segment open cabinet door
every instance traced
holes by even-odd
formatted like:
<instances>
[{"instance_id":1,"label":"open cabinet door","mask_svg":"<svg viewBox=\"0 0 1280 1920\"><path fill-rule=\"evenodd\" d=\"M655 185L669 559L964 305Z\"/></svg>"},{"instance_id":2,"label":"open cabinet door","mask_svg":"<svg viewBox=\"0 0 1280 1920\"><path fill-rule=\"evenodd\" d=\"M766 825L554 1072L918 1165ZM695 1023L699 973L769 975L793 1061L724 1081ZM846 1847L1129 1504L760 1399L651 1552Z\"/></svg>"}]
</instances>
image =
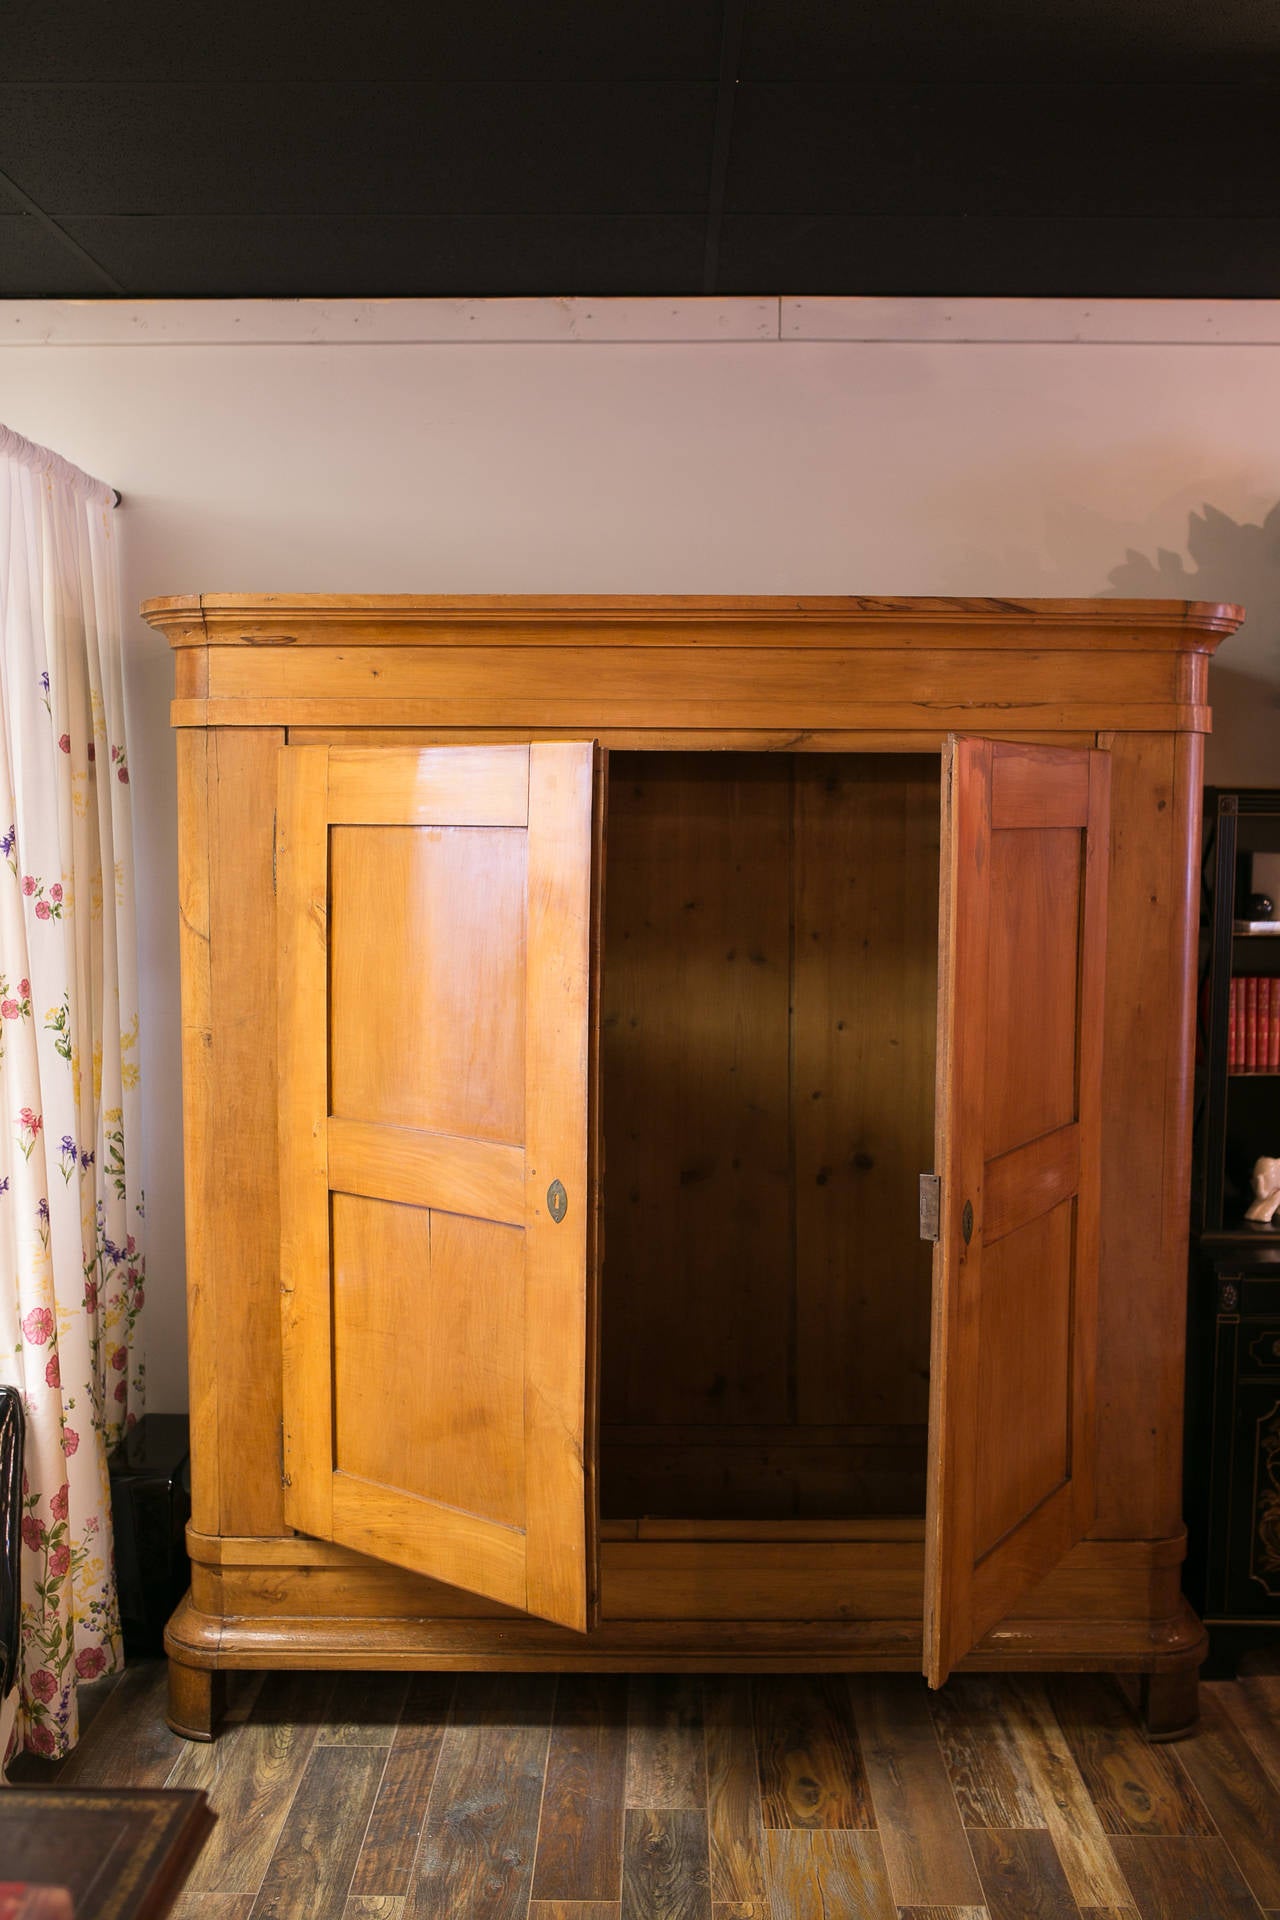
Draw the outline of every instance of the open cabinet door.
<instances>
[{"instance_id":1,"label":"open cabinet door","mask_svg":"<svg viewBox=\"0 0 1280 1920\"><path fill-rule=\"evenodd\" d=\"M285 1514L289 1525L581 1631L592 1623L596 1589L595 1026L600 823L598 752L591 742L418 749L287 747L281 751L277 837Z\"/></svg>"},{"instance_id":2,"label":"open cabinet door","mask_svg":"<svg viewBox=\"0 0 1280 1920\"><path fill-rule=\"evenodd\" d=\"M1095 1382L1099 1216L1099 1135L1109 821L1109 762L1106 753L956 738L944 757L937 1148L942 1211L934 1267L925 1615L925 1673L939 1686L951 1669L1087 1531L1094 1516Z\"/></svg>"}]
</instances>

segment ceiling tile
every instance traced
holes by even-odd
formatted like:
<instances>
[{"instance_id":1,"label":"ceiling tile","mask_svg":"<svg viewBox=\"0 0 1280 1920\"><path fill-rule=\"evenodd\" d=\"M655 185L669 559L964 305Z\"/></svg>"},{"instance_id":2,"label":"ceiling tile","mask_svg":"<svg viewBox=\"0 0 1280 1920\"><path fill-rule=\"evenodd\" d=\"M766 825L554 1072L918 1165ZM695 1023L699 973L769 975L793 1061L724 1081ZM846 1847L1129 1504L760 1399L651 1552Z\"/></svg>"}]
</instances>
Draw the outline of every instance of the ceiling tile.
<instances>
[{"instance_id":1,"label":"ceiling tile","mask_svg":"<svg viewBox=\"0 0 1280 1920\"><path fill-rule=\"evenodd\" d=\"M50 0L10 8L5 21L4 73L7 81L257 80L269 75L284 80L654 80L717 77L722 13L720 0L560 0L552 7L523 0L438 0L416 5L355 7L332 0L222 0L175 7L173 0L132 0L124 7L106 8L97 0Z\"/></svg>"},{"instance_id":2,"label":"ceiling tile","mask_svg":"<svg viewBox=\"0 0 1280 1920\"><path fill-rule=\"evenodd\" d=\"M428 86L409 82L379 85L0 86L0 167L43 209L54 214L365 212L396 213L456 212L650 213L701 209L706 203L716 89L703 83Z\"/></svg>"},{"instance_id":3,"label":"ceiling tile","mask_svg":"<svg viewBox=\"0 0 1280 1920\"><path fill-rule=\"evenodd\" d=\"M720 235L718 293L799 293L1118 298L1280 298L1280 219L1106 219L876 218L754 215L727 217Z\"/></svg>"},{"instance_id":4,"label":"ceiling tile","mask_svg":"<svg viewBox=\"0 0 1280 1920\"><path fill-rule=\"evenodd\" d=\"M553 216L536 219L502 216L488 218L323 216L309 218L91 217L67 221L70 232L133 294L164 298L209 296L350 297L611 294L665 294L698 288L704 245L701 219L674 217ZM32 287L32 294L51 293L53 288Z\"/></svg>"},{"instance_id":5,"label":"ceiling tile","mask_svg":"<svg viewBox=\"0 0 1280 1920\"><path fill-rule=\"evenodd\" d=\"M103 297L104 281L84 262L33 216L0 211L0 298Z\"/></svg>"},{"instance_id":6,"label":"ceiling tile","mask_svg":"<svg viewBox=\"0 0 1280 1920\"><path fill-rule=\"evenodd\" d=\"M1031 77L1098 81L1110 78L1218 80L1231 78L1280 80L1280 8L1254 0L1159 0L965 0L881 0L881 4L848 5L846 0L747 0L740 74L743 79L806 80L942 77L988 81Z\"/></svg>"},{"instance_id":7,"label":"ceiling tile","mask_svg":"<svg viewBox=\"0 0 1280 1920\"><path fill-rule=\"evenodd\" d=\"M1272 157L1280 114L1280 88L1043 84L1013 89L942 82L886 83L868 85L742 84L737 91L726 206L737 213L965 214L990 215L1210 214L1223 205L1223 155L1231 153L1231 214L1266 215L1280 200Z\"/></svg>"}]
</instances>

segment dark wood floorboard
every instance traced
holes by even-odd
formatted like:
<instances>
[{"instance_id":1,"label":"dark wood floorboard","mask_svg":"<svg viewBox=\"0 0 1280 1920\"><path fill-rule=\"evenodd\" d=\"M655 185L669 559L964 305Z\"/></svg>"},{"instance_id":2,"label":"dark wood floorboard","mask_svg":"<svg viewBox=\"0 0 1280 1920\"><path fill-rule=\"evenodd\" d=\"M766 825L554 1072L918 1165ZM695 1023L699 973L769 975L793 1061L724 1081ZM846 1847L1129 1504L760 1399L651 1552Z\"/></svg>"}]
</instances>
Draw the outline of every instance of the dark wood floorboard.
<instances>
[{"instance_id":1,"label":"dark wood floorboard","mask_svg":"<svg viewBox=\"0 0 1280 1920\"><path fill-rule=\"evenodd\" d=\"M850 1678L849 1688L863 1745L863 1754L892 1889L899 1906L928 1904L982 1905L983 1893L924 1689L912 1677L897 1675L862 1675Z\"/></svg>"},{"instance_id":2,"label":"dark wood floorboard","mask_svg":"<svg viewBox=\"0 0 1280 1920\"><path fill-rule=\"evenodd\" d=\"M839 1830L828 1828L773 1828L765 1836L772 1912L781 1920L846 1920L846 1915L861 1920L897 1920L879 1833L871 1829Z\"/></svg>"},{"instance_id":3,"label":"dark wood floorboard","mask_svg":"<svg viewBox=\"0 0 1280 1920\"><path fill-rule=\"evenodd\" d=\"M365 1745L316 1745L308 1759L252 1910L251 1920L307 1920L308 1916L335 1913L346 1903L364 1834L386 1763L387 1750Z\"/></svg>"},{"instance_id":4,"label":"dark wood floorboard","mask_svg":"<svg viewBox=\"0 0 1280 1920\"><path fill-rule=\"evenodd\" d=\"M1117 1857L1132 1890L1141 1920L1259 1920L1260 1910L1222 1839L1212 1837L1179 1835L1120 1835L1113 1840Z\"/></svg>"},{"instance_id":5,"label":"dark wood floorboard","mask_svg":"<svg viewBox=\"0 0 1280 1920\"><path fill-rule=\"evenodd\" d=\"M455 1698L455 1720L445 1733L405 1909L405 1920L524 1920L529 1904L549 1741L549 1726L459 1723Z\"/></svg>"},{"instance_id":6,"label":"dark wood floorboard","mask_svg":"<svg viewBox=\"0 0 1280 1920\"><path fill-rule=\"evenodd\" d=\"M757 1769L750 1680L744 1676L712 1676L703 1681L707 1774L707 1795L712 1899L721 1920L768 1920L759 1773Z\"/></svg>"},{"instance_id":7,"label":"dark wood floorboard","mask_svg":"<svg viewBox=\"0 0 1280 1920\"><path fill-rule=\"evenodd\" d=\"M870 1828L875 1820L846 1686L839 1676L787 1675L753 1681L754 1715L764 1826L768 1828Z\"/></svg>"},{"instance_id":8,"label":"dark wood floorboard","mask_svg":"<svg viewBox=\"0 0 1280 1920\"><path fill-rule=\"evenodd\" d=\"M969 1837L991 1920L1078 1920L1079 1911L1047 1830L1004 1829L985 1826L974 1830Z\"/></svg>"},{"instance_id":9,"label":"dark wood floorboard","mask_svg":"<svg viewBox=\"0 0 1280 1920\"><path fill-rule=\"evenodd\" d=\"M627 1752L627 1685L625 1676L567 1674L560 1677L550 1741L532 1892L536 1902L619 1901Z\"/></svg>"},{"instance_id":10,"label":"dark wood floorboard","mask_svg":"<svg viewBox=\"0 0 1280 1920\"><path fill-rule=\"evenodd\" d=\"M702 1716L702 1687L697 1676L644 1674L630 1676L628 1695L628 1727L625 1794L627 1807L677 1809L706 1808L706 1763Z\"/></svg>"},{"instance_id":11,"label":"dark wood floorboard","mask_svg":"<svg viewBox=\"0 0 1280 1920\"><path fill-rule=\"evenodd\" d=\"M175 1920L1256 1920L1280 1918L1280 1676L1256 1672L1205 1687L1202 1727L1186 1740L1152 1748L1118 1688L1098 1677L965 1676L937 1697L911 1676L581 1676L276 1674L234 1677L228 1719L212 1745L181 1743L164 1727L164 1666L152 1661L102 1691L78 1752L56 1774L71 1785L200 1785L219 1817L175 1910Z\"/></svg>"},{"instance_id":12,"label":"dark wood floorboard","mask_svg":"<svg viewBox=\"0 0 1280 1920\"><path fill-rule=\"evenodd\" d=\"M448 1674L418 1674L409 1677L409 1686L364 1837L351 1886L352 1896L393 1898L406 1895L453 1699L454 1679Z\"/></svg>"},{"instance_id":13,"label":"dark wood floorboard","mask_svg":"<svg viewBox=\"0 0 1280 1920\"><path fill-rule=\"evenodd\" d=\"M1189 1778L1243 1874L1255 1899L1263 1909L1280 1907L1280 1793L1243 1734L1232 1723L1220 1702L1206 1691L1200 1723L1193 1735L1172 1745L1168 1752Z\"/></svg>"},{"instance_id":14,"label":"dark wood floorboard","mask_svg":"<svg viewBox=\"0 0 1280 1920\"><path fill-rule=\"evenodd\" d=\"M1215 1829L1202 1803L1164 1746L1147 1743L1126 1701L1102 1678L1070 1676L1051 1680L1048 1692L1107 1834L1208 1835Z\"/></svg>"},{"instance_id":15,"label":"dark wood floorboard","mask_svg":"<svg viewBox=\"0 0 1280 1920\"><path fill-rule=\"evenodd\" d=\"M704 1807L628 1807L625 1818L621 1920L712 1920L709 1879L707 1818Z\"/></svg>"}]
</instances>

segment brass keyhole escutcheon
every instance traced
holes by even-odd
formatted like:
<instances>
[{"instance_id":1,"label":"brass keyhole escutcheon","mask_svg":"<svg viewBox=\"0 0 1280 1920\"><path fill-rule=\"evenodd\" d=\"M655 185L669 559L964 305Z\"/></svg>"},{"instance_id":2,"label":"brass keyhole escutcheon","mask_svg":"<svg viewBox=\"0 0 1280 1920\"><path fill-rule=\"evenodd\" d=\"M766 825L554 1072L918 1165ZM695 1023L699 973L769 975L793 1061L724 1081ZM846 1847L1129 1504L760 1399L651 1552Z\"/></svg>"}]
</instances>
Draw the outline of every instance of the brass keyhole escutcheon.
<instances>
[{"instance_id":1,"label":"brass keyhole escutcheon","mask_svg":"<svg viewBox=\"0 0 1280 1920\"><path fill-rule=\"evenodd\" d=\"M966 1246L970 1243L974 1222L974 1213L971 1201L966 1201L963 1209L961 1223L963 1240Z\"/></svg>"},{"instance_id":2,"label":"brass keyhole escutcheon","mask_svg":"<svg viewBox=\"0 0 1280 1920\"><path fill-rule=\"evenodd\" d=\"M568 1203L567 1194L562 1182L558 1178L552 1182L547 1191L547 1205L549 1213L554 1223L558 1224L562 1222L566 1215Z\"/></svg>"}]
</instances>

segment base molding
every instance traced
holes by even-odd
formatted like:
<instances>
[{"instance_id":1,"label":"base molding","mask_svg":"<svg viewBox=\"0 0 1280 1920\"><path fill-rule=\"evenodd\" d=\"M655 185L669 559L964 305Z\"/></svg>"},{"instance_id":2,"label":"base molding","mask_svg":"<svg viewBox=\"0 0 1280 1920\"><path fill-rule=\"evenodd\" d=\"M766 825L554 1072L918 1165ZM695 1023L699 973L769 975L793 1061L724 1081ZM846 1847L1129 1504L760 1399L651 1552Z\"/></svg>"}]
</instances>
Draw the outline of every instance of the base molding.
<instances>
[{"instance_id":1,"label":"base molding","mask_svg":"<svg viewBox=\"0 0 1280 1920\"><path fill-rule=\"evenodd\" d=\"M923 1640L918 1622L897 1620L742 1622L713 1621L611 1622L585 1636L525 1619L228 1618L201 1612L187 1595L168 1625L164 1642L171 1661L205 1671L231 1668L612 1671L920 1671ZM958 1664L957 1671L1100 1671L1154 1673L1177 1667L1198 1667L1208 1642L1200 1622L1185 1602L1169 1620L1093 1622L1040 1620L1003 1622Z\"/></svg>"},{"instance_id":2,"label":"base molding","mask_svg":"<svg viewBox=\"0 0 1280 1920\"><path fill-rule=\"evenodd\" d=\"M923 1665L923 1553L916 1527L903 1525L894 1539L829 1541L619 1540L604 1543L604 1615L598 1628L582 1635L301 1536L232 1540L190 1533L194 1585L169 1623L164 1642L171 1662L171 1725L192 1738L210 1738L220 1710L210 1679L231 1669L396 1669L454 1671L920 1672ZM1176 1587L1182 1538L1081 1543L1023 1603L1021 1614L998 1623L957 1665L960 1672L1075 1671L1134 1675L1153 1733L1169 1738L1194 1722L1196 1673L1207 1651L1207 1633ZM810 1615L802 1613L806 1569Z\"/></svg>"}]
</instances>

